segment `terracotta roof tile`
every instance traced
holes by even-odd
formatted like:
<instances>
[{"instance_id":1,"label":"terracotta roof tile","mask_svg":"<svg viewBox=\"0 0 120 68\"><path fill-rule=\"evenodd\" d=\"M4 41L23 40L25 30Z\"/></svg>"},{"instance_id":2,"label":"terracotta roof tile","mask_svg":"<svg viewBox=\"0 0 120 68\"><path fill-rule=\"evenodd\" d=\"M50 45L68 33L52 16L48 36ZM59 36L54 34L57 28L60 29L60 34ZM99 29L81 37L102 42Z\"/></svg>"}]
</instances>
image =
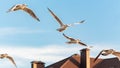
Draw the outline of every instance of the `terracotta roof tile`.
<instances>
[{"instance_id":1,"label":"terracotta roof tile","mask_svg":"<svg viewBox=\"0 0 120 68\"><path fill-rule=\"evenodd\" d=\"M67 58L53 64L46 67L47 68L81 68L83 67L79 67L80 63L80 56L78 54L74 54L76 55L73 55ZM94 58L90 58L90 68L120 68L120 61L116 58L103 59L99 59L95 62L94 63Z\"/></svg>"},{"instance_id":2,"label":"terracotta roof tile","mask_svg":"<svg viewBox=\"0 0 120 68\"><path fill-rule=\"evenodd\" d=\"M120 61L116 58L108 58L110 59L105 59L99 63L95 65L95 67L93 68L120 68Z\"/></svg>"}]
</instances>

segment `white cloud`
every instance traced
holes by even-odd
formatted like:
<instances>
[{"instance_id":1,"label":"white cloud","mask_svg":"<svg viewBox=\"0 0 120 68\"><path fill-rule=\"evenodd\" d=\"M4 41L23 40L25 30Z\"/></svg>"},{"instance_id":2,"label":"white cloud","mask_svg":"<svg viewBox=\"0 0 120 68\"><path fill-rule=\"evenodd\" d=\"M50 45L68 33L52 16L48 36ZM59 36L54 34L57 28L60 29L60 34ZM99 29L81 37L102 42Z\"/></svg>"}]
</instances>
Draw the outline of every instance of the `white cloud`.
<instances>
[{"instance_id":1,"label":"white cloud","mask_svg":"<svg viewBox=\"0 0 120 68\"><path fill-rule=\"evenodd\" d=\"M13 56L18 66L22 66L20 65L24 66L22 68L26 66L24 65L28 64L26 65L31 66L30 63L30 62L34 60L38 60L38 61L40 60L46 63L47 62L46 66L47 65L57 61L61 60L70 56L75 53L79 53L79 48L77 48L73 46L70 46L66 45L68 46L64 45L66 46L61 45L63 46L59 45L51 45L43 47L38 48L24 47L25 48L21 47L10 47L6 45L0 45L3 47L0 47L0 54L5 53L7 53L11 56ZM25 63L26 60L26 63L27 64L21 64L21 63Z\"/></svg>"},{"instance_id":2,"label":"white cloud","mask_svg":"<svg viewBox=\"0 0 120 68\"><path fill-rule=\"evenodd\" d=\"M41 59L43 55L44 59L46 57L50 57L50 59L52 55L52 58L54 54L56 56L67 55L67 53L70 54L68 53L73 53L78 51L79 52L78 50L80 49L72 46L67 46L55 45L51 45L49 46L38 48L31 48L27 47L29 48L25 47L24 48L20 47L1 47L0 50L1 50L0 53L9 53L9 54L17 56L22 58L31 59L35 59L41 57Z\"/></svg>"},{"instance_id":3,"label":"white cloud","mask_svg":"<svg viewBox=\"0 0 120 68\"><path fill-rule=\"evenodd\" d=\"M7 53L11 56L13 56L18 66L18 67L27 68L25 67L30 68L31 64L29 63L34 60L42 61L46 63L46 65L51 64L55 62L59 61L72 55L76 53L79 54L79 50L83 49L83 48L82 46L72 45L51 45L47 46L49 45L42 47L37 48L27 47L12 47L1 45L3 47L0 47L0 53ZM107 47L103 45L104 46L100 45L90 45L95 47L91 48L91 56L94 56L95 57L102 49L106 49ZM4 64L1 66L0 64L0 67L5 67L4 66ZM108 47L111 48L111 46ZM7 64L9 64L8 61ZM6 68L8 68L7 66Z\"/></svg>"},{"instance_id":4,"label":"white cloud","mask_svg":"<svg viewBox=\"0 0 120 68\"><path fill-rule=\"evenodd\" d=\"M0 30L0 36L12 35L19 34L23 34L34 33L38 33L45 32L45 31L38 29L32 29L28 28L30 29L23 27L1 27Z\"/></svg>"}]
</instances>

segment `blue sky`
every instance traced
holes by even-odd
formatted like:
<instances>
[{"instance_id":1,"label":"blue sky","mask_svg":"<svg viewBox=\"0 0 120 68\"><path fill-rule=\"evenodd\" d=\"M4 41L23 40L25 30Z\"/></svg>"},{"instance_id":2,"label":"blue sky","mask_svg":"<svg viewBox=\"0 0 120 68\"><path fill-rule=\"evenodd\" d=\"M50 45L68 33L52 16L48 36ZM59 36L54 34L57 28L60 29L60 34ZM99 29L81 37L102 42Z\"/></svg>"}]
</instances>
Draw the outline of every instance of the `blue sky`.
<instances>
[{"instance_id":1,"label":"blue sky","mask_svg":"<svg viewBox=\"0 0 120 68\"><path fill-rule=\"evenodd\" d=\"M81 21L81 20L85 20L85 23L68 28L68 30L64 31L65 34L71 37L75 38L79 38L83 42L90 46L94 46L91 50L91 56L94 57L103 49L107 49L112 48L118 51L120 51L120 41L119 43L120 37L120 22L120 1L118 0L98 0L100 1L94 0L89 1L87 0L73 0L69 1L61 0L60 1L56 0L48 1L50 0L42 0L44 1L38 0L2 0L0 3L0 49L1 53L7 53L12 56L13 56L15 60L18 67L19 68L30 68L31 66L30 62L34 60L40 60L44 62L48 65L55 62L67 57L70 56L75 53L79 53L80 48L81 49L85 47L83 47L78 45L69 45L64 43L68 40L67 39L63 37L61 33L55 30L60 26L57 22L51 15L47 9L48 8L49 8L66 24L68 24ZM27 4L29 8L33 10L40 20L40 22L39 22L34 19L28 14L22 11L19 11L7 13L5 12L15 4ZM14 68L14 66L6 59L1 59L0 62L0 67L3 68ZM113 56L108 56L104 58L113 57L115 56ZM3 64L7 64L7 66L5 65Z\"/></svg>"}]
</instances>

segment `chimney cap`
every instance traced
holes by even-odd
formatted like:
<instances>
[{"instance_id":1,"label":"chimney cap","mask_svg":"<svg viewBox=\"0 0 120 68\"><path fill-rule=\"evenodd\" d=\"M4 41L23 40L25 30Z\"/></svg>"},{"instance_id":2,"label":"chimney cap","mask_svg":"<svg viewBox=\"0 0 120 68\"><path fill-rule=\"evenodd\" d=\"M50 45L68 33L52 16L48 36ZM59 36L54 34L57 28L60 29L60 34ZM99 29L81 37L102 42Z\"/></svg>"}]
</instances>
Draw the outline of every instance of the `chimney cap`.
<instances>
[{"instance_id":1,"label":"chimney cap","mask_svg":"<svg viewBox=\"0 0 120 68\"><path fill-rule=\"evenodd\" d=\"M91 49L85 48L83 49L79 50L82 51L88 50L87 51Z\"/></svg>"},{"instance_id":2,"label":"chimney cap","mask_svg":"<svg viewBox=\"0 0 120 68\"><path fill-rule=\"evenodd\" d=\"M46 64L44 62L40 61L32 61L31 63L42 64Z\"/></svg>"}]
</instances>

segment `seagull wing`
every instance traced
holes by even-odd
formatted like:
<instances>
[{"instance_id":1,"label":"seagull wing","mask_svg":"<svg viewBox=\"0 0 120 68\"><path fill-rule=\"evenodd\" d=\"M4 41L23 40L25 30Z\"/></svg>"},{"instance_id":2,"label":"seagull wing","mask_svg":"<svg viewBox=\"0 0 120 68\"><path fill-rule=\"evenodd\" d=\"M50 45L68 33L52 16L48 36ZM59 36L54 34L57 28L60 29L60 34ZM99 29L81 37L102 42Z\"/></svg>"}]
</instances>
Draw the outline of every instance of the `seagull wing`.
<instances>
[{"instance_id":1,"label":"seagull wing","mask_svg":"<svg viewBox=\"0 0 120 68\"><path fill-rule=\"evenodd\" d=\"M79 42L80 45L87 46L85 43Z\"/></svg>"},{"instance_id":2,"label":"seagull wing","mask_svg":"<svg viewBox=\"0 0 120 68\"><path fill-rule=\"evenodd\" d=\"M80 24L85 22L85 20L83 20L81 21L73 24Z\"/></svg>"},{"instance_id":3,"label":"seagull wing","mask_svg":"<svg viewBox=\"0 0 120 68\"><path fill-rule=\"evenodd\" d=\"M113 52L112 54L116 56L116 58L117 56L120 61L120 52Z\"/></svg>"},{"instance_id":4,"label":"seagull wing","mask_svg":"<svg viewBox=\"0 0 120 68\"><path fill-rule=\"evenodd\" d=\"M103 50L97 55L98 56L94 59L94 63L98 58L101 54L102 54Z\"/></svg>"},{"instance_id":5,"label":"seagull wing","mask_svg":"<svg viewBox=\"0 0 120 68\"><path fill-rule=\"evenodd\" d=\"M27 8L22 9L29 14L38 21L41 21L39 19L32 10L26 7Z\"/></svg>"},{"instance_id":6,"label":"seagull wing","mask_svg":"<svg viewBox=\"0 0 120 68\"><path fill-rule=\"evenodd\" d=\"M6 58L8 58L15 66L17 68L17 67L15 62L11 56L6 56Z\"/></svg>"},{"instance_id":7,"label":"seagull wing","mask_svg":"<svg viewBox=\"0 0 120 68\"><path fill-rule=\"evenodd\" d=\"M74 40L76 39L66 36L63 32L63 36L70 40Z\"/></svg>"},{"instance_id":8,"label":"seagull wing","mask_svg":"<svg viewBox=\"0 0 120 68\"><path fill-rule=\"evenodd\" d=\"M109 50L104 50L102 54L104 56L106 56L113 53L114 52L116 52L112 49L107 49Z\"/></svg>"},{"instance_id":9,"label":"seagull wing","mask_svg":"<svg viewBox=\"0 0 120 68\"><path fill-rule=\"evenodd\" d=\"M82 21L71 24L67 24L68 26L72 26L83 23L85 20L82 20Z\"/></svg>"},{"instance_id":10,"label":"seagull wing","mask_svg":"<svg viewBox=\"0 0 120 68\"><path fill-rule=\"evenodd\" d=\"M14 10L16 5L14 5L6 12L11 12L12 10L17 11L15 10Z\"/></svg>"},{"instance_id":11,"label":"seagull wing","mask_svg":"<svg viewBox=\"0 0 120 68\"><path fill-rule=\"evenodd\" d=\"M64 25L60 19L48 8L48 10L55 19L57 20L61 27L62 26Z\"/></svg>"}]
</instances>

